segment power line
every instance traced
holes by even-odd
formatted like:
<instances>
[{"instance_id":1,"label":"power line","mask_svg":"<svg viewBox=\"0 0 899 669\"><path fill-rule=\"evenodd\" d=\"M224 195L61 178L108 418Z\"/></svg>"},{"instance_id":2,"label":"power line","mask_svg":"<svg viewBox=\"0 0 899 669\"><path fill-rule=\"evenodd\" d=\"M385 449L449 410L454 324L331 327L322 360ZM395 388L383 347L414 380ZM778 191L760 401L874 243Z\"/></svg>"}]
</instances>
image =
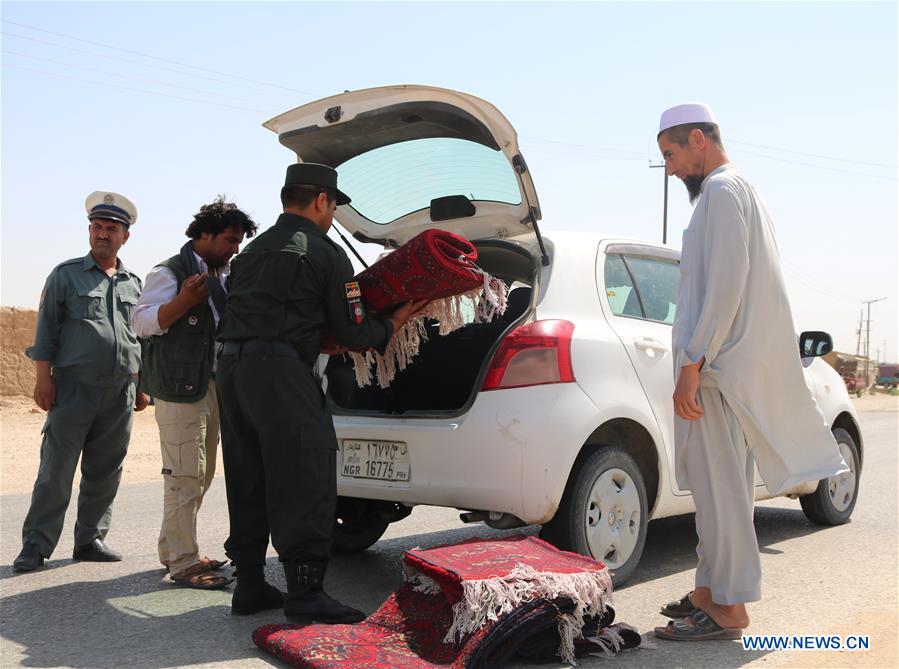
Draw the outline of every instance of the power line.
<instances>
[{"instance_id":1,"label":"power line","mask_svg":"<svg viewBox=\"0 0 899 669\"><path fill-rule=\"evenodd\" d=\"M641 153L629 150L596 146L579 143L563 142L533 137L522 136L522 139L529 139L569 147L569 153L587 152L614 152L636 156L641 156L641 158L633 158L622 156L598 156L607 159L632 160L646 160ZM864 173L859 172L781 158L751 151L740 149L743 153L773 160L784 163L855 175L895 181L897 177ZM816 155L790 150L764 146L764 148L802 155ZM847 160L844 162L849 162L879 166L888 168L896 166ZM530 147L528 151L553 151L553 149L538 147ZM744 144L752 146L763 146L730 140L738 144ZM844 160L823 156L815 156L827 159L836 160ZM565 152L560 149L556 151Z\"/></svg>"},{"instance_id":2,"label":"power line","mask_svg":"<svg viewBox=\"0 0 899 669\"><path fill-rule=\"evenodd\" d=\"M858 303L858 299L837 294L833 291L828 291L820 287L793 268L783 263L782 264L784 271L805 288L811 290L829 298L845 302Z\"/></svg>"},{"instance_id":3,"label":"power line","mask_svg":"<svg viewBox=\"0 0 899 669\"><path fill-rule=\"evenodd\" d=\"M279 94L286 95L283 91L316 97L320 94L216 70L77 37L6 19L0 19L4 23L53 36L162 62L276 89ZM645 156L640 152L624 149L597 146L531 137L530 140L552 144L567 148L569 152L592 155L605 159L630 160L644 160ZM69 46L3 31L1 34L108 59L117 60L146 67L152 67L181 75L205 79L227 85L238 85L233 82L156 65L79 49ZM835 161L886 168L897 168L893 165L835 157L734 140L728 140L736 144ZM791 160L745 150L744 153L784 163L860 176L896 181L896 176L875 175ZM83 80L40 70L30 70L42 74L100 85L107 85L148 94L195 102L199 102L248 111L261 111L165 94L99 82ZM156 84L205 93L210 92L162 82L148 82ZM532 146L531 150L564 152L565 148L557 149ZM81 69L91 69L47 59L43 60ZM42 60L40 57L17 54L26 57ZM601 153L624 154L616 156L606 156ZM18 67L17 69L29 70L29 68ZM106 74L113 73L94 70ZM244 101L248 101L240 98L232 98Z\"/></svg>"},{"instance_id":4,"label":"power line","mask_svg":"<svg viewBox=\"0 0 899 669\"><path fill-rule=\"evenodd\" d=\"M4 62L1 67L33 72L53 77L86 83L117 88L136 92L179 100L198 103L214 105L220 107L256 113L265 113L263 110L253 109L218 103L157 92L106 82L99 82L45 71L36 69L13 65Z\"/></svg>"},{"instance_id":5,"label":"power line","mask_svg":"<svg viewBox=\"0 0 899 669\"><path fill-rule=\"evenodd\" d=\"M155 60L215 74L270 87L311 96L317 96L318 94L307 91L295 89L281 85L240 76L173 60L110 45L44 29L6 19L0 19L4 23L79 42Z\"/></svg>"},{"instance_id":6,"label":"power line","mask_svg":"<svg viewBox=\"0 0 899 669\"><path fill-rule=\"evenodd\" d=\"M581 150L552 147L528 146L528 153L538 153L542 152L558 154L563 154L589 157L602 160L631 161L638 161L642 162L646 158L638 158L619 156L610 156L592 152L589 150Z\"/></svg>"},{"instance_id":7,"label":"power line","mask_svg":"<svg viewBox=\"0 0 899 669\"><path fill-rule=\"evenodd\" d=\"M559 145L576 148L629 154L633 156L637 156L641 160L645 159L643 153L631 150L622 149L607 147L602 147L578 143L573 143L534 137L522 136L522 139L526 139L534 141L539 141Z\"/></svg>"},{"instance_id":8,"label":"power line","mask_svg":"<svg viewBox=\"0 0 899 669\"><path fill-rule=\"evenodd\" d=\"M223 84L227 86L236 86L241 85L236 82L232 82L212 77L179 70L154 64L142 62L126 58L104 54L59 44L36 38L7 32L8 31L0 31L0 35L16 38L88 55L104 59L128 63L147 68L151 68L177 74L183 76L191 77ZM289 94L273 91L269 93L275 93L279 95L287 95Z\"/></svg>"},{"instance_id":9,"label":"power line","mask_svg":"<svg viewBox=\"0 0 899 669\"><path fill-rule=\"evenodd\" d=\"M129 76L106 70L81 66L61 61L54 60L8 50L3 50L2 53L26 58L59 65L70 68L99 73L116 77L125 78ZM197 93L201 93L223 97L227 97L234 100L251 103L255 103L258 101L226 95L213 91L198 89L192 87L155 80L138 78L131 78L134 81L181 89Z\"/></svg>"},{"instance_id":10,"label":"power line","mask_svg":"<svg viewBox=\"0 0 899 669\"><path fill-rule=\"evenodd\" d=\"M896 169L897 165L879 163L875 162L861 161L835 157L780 148L778 147L757 144L730 139L726 142L761 148L799 155L801 155L835 161L864 165L888 168Z\"/></svg>"},{"instance_id":11,"label":"power line","mask_svg":"<svg viewBox=\"0 0 899 669\"><path fill-rule=\"evenodd\" d=\"M744 148L740 150L743 153L756 156L775 161L835 172L886 180L896 181L898 179L894 176L878 175L858 172L808 163L785 159L745 150Z\"/></svg>"}]
</instances>

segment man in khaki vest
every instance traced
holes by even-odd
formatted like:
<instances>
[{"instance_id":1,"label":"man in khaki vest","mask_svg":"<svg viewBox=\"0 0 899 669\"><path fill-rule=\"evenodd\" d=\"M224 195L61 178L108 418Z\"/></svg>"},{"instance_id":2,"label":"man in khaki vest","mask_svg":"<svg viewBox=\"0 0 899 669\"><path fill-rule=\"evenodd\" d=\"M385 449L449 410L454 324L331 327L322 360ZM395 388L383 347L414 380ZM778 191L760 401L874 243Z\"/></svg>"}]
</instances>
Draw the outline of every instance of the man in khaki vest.
<instances>
[{"instance_id":1,"label":"man in khaki vest","mask_svg":"<svg viewBox=\"0 0 899 669\"><path fill-rule=\"evenodd\" d=\"M186 230L189 240L177 254L159 264L149 273L134 316L135 332L147 341L143 356L142 388L155 399L156 419L159 427L165 485L163 520L158 543L159 559L169 571L172 582L178 586L207 589L224 587L234 580L215 573L226 563L200 556L196 530L197 514L214 476L219 435L219 417L215 381L215 331L225 305L225 281L229 272L229 262L245 237L253 237L257 226L243 211L219 198L215 202L202 206Z\"/></svg>"}]
</instances>

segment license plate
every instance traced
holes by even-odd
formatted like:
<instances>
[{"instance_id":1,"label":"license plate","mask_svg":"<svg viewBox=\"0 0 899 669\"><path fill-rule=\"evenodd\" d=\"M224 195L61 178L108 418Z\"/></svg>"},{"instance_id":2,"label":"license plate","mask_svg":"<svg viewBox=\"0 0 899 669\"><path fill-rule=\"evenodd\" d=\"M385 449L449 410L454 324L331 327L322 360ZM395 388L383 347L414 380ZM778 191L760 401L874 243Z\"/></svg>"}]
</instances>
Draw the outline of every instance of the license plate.
<instances>
[{"instance_id":1,"label":"license plate","mask_svg":"<svg viewBox=\"0 0 899 669\"><path fill-rule=\"evenodd\" d=\"M407 444L401 442L344 440L342 444L342 459L341 472L344 477L362 478L386 481L397 481L404 482L410 480L410 461Z\"/></svg>"}]
</instances>

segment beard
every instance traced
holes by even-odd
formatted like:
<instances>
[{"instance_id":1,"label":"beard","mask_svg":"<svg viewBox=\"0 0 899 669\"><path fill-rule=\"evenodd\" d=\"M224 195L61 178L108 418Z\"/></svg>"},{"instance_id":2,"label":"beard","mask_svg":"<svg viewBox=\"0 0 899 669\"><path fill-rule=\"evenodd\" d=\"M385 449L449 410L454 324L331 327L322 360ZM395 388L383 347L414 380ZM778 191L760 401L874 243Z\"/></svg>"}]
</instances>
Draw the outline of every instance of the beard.
<instances>
[{"instance_id":1,"label":"beard","mask_svg":"<svg viewBox=\"0 0 899 669\"><path fill-rule=\"evenodd\" d=\"M704 178L702 175L690 175L683 179L683 182L688 192L690 205L695 204L701 193L701 189Z\"/></svg>"}]
</instances>

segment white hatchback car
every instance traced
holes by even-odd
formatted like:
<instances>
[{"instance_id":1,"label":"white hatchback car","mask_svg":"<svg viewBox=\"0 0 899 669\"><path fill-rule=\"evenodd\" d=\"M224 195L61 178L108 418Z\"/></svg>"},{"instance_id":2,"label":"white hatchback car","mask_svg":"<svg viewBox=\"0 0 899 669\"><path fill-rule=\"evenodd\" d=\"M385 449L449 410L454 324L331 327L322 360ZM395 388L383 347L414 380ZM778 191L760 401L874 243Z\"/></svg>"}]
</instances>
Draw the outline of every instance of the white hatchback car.
<instances>
[{"instance_id":1,"label":"white hatchback car","mask_svg":"<svg viewBox=\"0 0 899 669\"><path fill-rule=\"evenodd\" d=\"M679 274L679 252L661 245L602 234L558 233L540 235L541 212L529 170L519 149L515 130L496 108L481 99L455 91L419 86L394 86L345 93L293 109L263 124L303 161L327 163L339 169L341 187L354 201L338 209L334 218L359 241L394 249L428 227L440 227L468 238L477 246L480 266L512 287L506 315L491 324L471 324L443 338L434 332L412 364L386 389L357 387L349 360L338 356L320 361L321 376L334 417L341 453L338 459L339 504L334 550L360 551L376 542L391 521L402 519L418 504L459 508L465 522L482 521L497 529L542 524L542 536L559 545L606 561L619 584L632 574L643 550L648 520L694 511L691 494L678 488L673 472L673 376L670 343ZM789 491L815 523L836 524L848 521L857 497L863 455L859 423L841 378L816 356L829 351L829 336L817 332L802 339L806 377L836 437L850 473L829 479L809 482ZM756 499L768 497L757 475ZM349 453L354 465L342 465Z\"/></svg>"}]
</instances>

